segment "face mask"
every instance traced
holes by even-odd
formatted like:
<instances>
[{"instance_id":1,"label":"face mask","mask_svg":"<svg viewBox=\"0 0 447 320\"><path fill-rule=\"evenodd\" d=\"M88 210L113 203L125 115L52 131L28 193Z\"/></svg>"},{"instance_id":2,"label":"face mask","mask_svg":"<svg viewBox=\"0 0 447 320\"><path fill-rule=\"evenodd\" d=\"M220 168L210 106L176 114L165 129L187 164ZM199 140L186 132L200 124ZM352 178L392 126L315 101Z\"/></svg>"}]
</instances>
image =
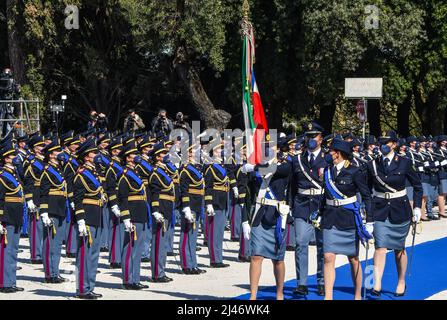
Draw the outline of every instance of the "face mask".
<instances>
[{"instance_id":1,"label":"face mask","mask_svg":"<svg viewBox=\"0 0 447 320\"><path fill-rule=\"evenodd\" d=\"M163 159L163 163L166 164L168 164L170 162L169 159L169 155L166 155Z\"/></svg>"},{"instance_id":2,"label":"face mask","mask_svg":"<svg viewBox=\"0 0 447 320\"><path fill-rule=\"evenodd\" d=\"M316 149L318 145L315 139L310 139L307 141L307 145L308 149L312 151Z\"/></svg>"},{"instance_id":3,"label":"face mask","mask_svg":"<svg viewBox=\"0 0 447 320\"><path fill-rule=\"evenodd\" d=\"M415 149L419 149L421 145L420 144L418 141L415 145Z\"/></svg>"},{"instance_id":4,"label":"face mask","mask_svg":"<svg viewBox=\"0 0 447 320\"><path fill-rule=\"evenodd\" d=\"M141 156L137 155L139 156L135 156L135 158L133 160L134 163L137 164L141 163L142 159Z\"/></svg>"},{"instance_id":5,"label":"face mask","mask_svg":"<svg viewBox=\"0 0 447 320\"><path fill-rule=\"evenodd\" d=\"M101 155L97 154L99 155L97 155L93 158L93 162L98 165L102 163L102 159Z\"/></svg>"},{"instance_id":6,"label":"face mask","mask_svg":"<svg viewBox=\"0 0 447 320\"><path fill-rule=\"evenodd\" d=\"M391 148L387 145L381 145L380 149L382 154L386 156L387 155L391 152Z\"/></svg>"},{"instance_id":7,"label":"face mask","mask_svg":"<svg viewBox=\"0 0 447 320\"><path fill-rule=\"evenodd\" d=\"M63 162L65 157L64 158L64 154L63 153L59 153L61 154L58 154L57 159L59 162Z\"/></svg>"},{"instance_id":8,"label":"face mask","mask_svg":"<svg viewBox=\"0 0 447 320\"><path fill-rule=\"evenodd\" d=\"M326 163L330 165L333 164L333 158L331 154L326 154L324 158L324 159L326 162Z\"/></svg>"}]
</instances>

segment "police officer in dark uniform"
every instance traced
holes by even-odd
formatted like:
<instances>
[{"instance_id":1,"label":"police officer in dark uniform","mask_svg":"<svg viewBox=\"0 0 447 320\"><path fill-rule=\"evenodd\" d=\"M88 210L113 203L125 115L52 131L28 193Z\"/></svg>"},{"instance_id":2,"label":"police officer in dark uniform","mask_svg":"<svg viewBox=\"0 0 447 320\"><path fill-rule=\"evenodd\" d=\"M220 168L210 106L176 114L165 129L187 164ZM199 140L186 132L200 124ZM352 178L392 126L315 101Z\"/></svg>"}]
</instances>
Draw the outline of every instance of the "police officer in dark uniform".
<instances>
[{"instance_id":1,"label":"police officer in dark uniform","mask_svg":"<svg viewBox=\"0 0 447 320\"><path fill-rule=\"evenodd\" d=\"M103 230L103 232L108 232L109 234L108 238L109 256L109 261L111 269L121 269L121 261L124 233L124 228L121 223L120 217L121 215L118 203L117 192L117 188L118 182L124 170L121 164L121 159L118 157L122 149L122 143L121 138L116 137L109 143L109 151L111 156L111 160L105 175L105 191L108 197L109 215L109 230Z\"/></svg>"},{"instance_id":2,"label":"police officer in dark uniform","mask_svg":"<svg viewBox=\"0 0 447 320\"><path fill-rule=\"evenodd\" d=\"M222 254L224 235L226 220L225 210L227 209L228 201L228 197L227 195L230 189L229 178L222 159L223 145L220 144L213 148L213 157L214 163L206 165L204 176L205 180L205 209L207 216L208 245L210 256L210 266L214 268L219 268L228 267L229 265L224 263Z\"/></svg>"},{"instance_id":3,"label":"police officer in dark uniform","mask_svg":"<svg viewBox=\"0 0 447 320\"><path fill-rule=\"evenodd\" d=\"M308 273L308 251L309 245L314 233L317 247L317 287L319 295L324 295L324 289L323 266L324 261L322 231L312 225L311 215L317 210L322 200L324 191L322 185L324 168L327 166L321 146L323 128L315 122L310 122L306 127L307 147L305 152L293 158L292 166L294 174L291 182L293 202L292 214L294 218L296 245L295 257L297 281L297 286L293 293L303 295L308 295L307 281Z\"/></svg>"},{"instance_id":4,"label":"police officer in dark uniform","mask_svg":"<svg viewBox=\"0 0 447 320\"><path fill-rule=\"evenodd\" d=\"M65 236L65 226L64 222L69 211L67 188L67 184L62 172L62 169L57 159L58 155L62 151L58 138L54 137L52 141L43 149L47 163L46 163L42 174L40 186L40 214L43 225L43 261L46 283L62 283L67 280L60 276L59 266L61 255L62 244Z\"/></svg>"},{"instance_id":5,"label":"police officer in dark uniform","mask_svg":"<svg viewBox=\"0 0 447 320\"><path fill-rule=\"evenodd\" d=\"M416 223L421 219L422 192L422 186L418 175L413 168L411 160L397 156L396 151L398 138L394 131L388 131L385 135L379 138L381 145L381 156L368 164L368 171L373 187L373 199L371 205L371 211L374 223L370 222L369 233L374 232L375 245L374 264L374 286L373 295L380 297L382 277L384 269L387 250L394 250L395 254L398 273L398 284L394 296L403 296L405 292L405 275L407 264L407 257L405 251L405 240L409 232L411 219ZM413 210L411 206L406 193L405 183L407 179L413 188Z\"/></svg>"},{"instance_id":6,"label":"police officer in dark uniform","mask_svg":"<svg viewBox=\"0 0 447 320\"><path fill-rule=\"evenodd\" d=\"M134 160L138 153L137 145L134 139L128 139L124 144L120 155L126 165L118 183L118 203L121 214L121 219L124 224L125 231L122 255L122 264L123 288L129 290L141 290L149 287L140 283L141 261L141 257L144 246L145 236L145 232L147 228L149 209L147 203L147 197L143 179L137 174Z\"/></svg>"},{"instance_id":7,"label":"police officer in dark uniform","mask_svg":"<svg viewBox=\"0 0 447 320\"><path fill-rule=\"evenodd\" d=\"M23 187L24 179L24 166L26 163L26 159L28 155L27 148L28 135L25 134L16 138L18 152L16 157L12 161L19 179ZM23 223L21 233L21 238L29 238L28 231L29 227L28 218L28 210L24 210L23 215Z\"/></svg>"},{"instance_id":8,"label":"police officer in dark uniform","mask_svg":"<svg viewBox=\"0 0 447 320\"><path fill-rule=\"evenodd\" d=\"M97 162L97 171L100 177L104 189L105 187L105 178L106 172L110 165L111 158L108 152L108 148L111 138L110 132L100 132L97 142L99 151L99 156L101 157L96 158L101 160ZM100 252L108 252L109 250L108 246L109 224L109 206L105 205L103 208L101 230L101 245Z\"/></svg>"},{"instance_id":9,"label":"police officer in dark uniform","mask_svg":"<svg viewBox=\"0 0 447 320\"><path fill-rule=\"evenodd\" d=\"M152 220L151 262L152 277L151 282L168 282L174 280L165 274L166 259L167 253L168 230L172 222L174 208L176 199L175 194L175 187L174 182L166 170L166 156L168 151L164 146L163 142L159 142L155 147L152 153L152 158L154 162L155 166L149 179L149 184L151 204Z\"/></svg>"},{"instance_id":10,"label":"police officer in dark uniform","mask_svg":"<svg viewBox=\"0 0 447 320\"><path fill-rule=\"evenodd\" d=\"M257 165L249 164L245 164L242 169L245 173L256 172L253 177L256 181L251 192L253 196L254 210L250 223L246 209L243 213L242 225L244 237L249 238L251 247L250 278L250 290L251 294L250 299L255 301L262 268L262 262L264 258L271 259L273 263L276 286L276 296L278 300L283 300L283 291L285 272L284 258L286 249L285 236L286 224L293 221L290 215L290 208L287 204L287 189L292 171L290 162L283 159L278 158L278 147L271 147L268 153L273 152L273 157L267 168L261 168Z\"/></svg>"},{"instance_id":11,"label":"police officer in dark uniform","mask_svg":"<svg viewBox=\"0 0 447 320\"><path fill-rule=\"evenodd\" d=\"M17 258L19 247L20 231L23 221L24 204L25 200L22 185L13 165L13 159L16 155L16 151L10 139L2 144L0 151L0 156L3 163L3 168L0 172L0 293L13 293L25 290L16 286Z\"/></svg>"},{"instance_id":12,"label":"police officer in dark uniform","mask_svg":"<svg viewBox=\"0 0 447 320\"><path fill-rule=\"evenodd\" d=\"M70 216L66 219L65 228L65 240L66 256L69 258L75 258L77 250L76 246L77 244L77 236L75 230L74 212L73 191L74 178L79 167L79 164L77 160L76 151L78 149L80 142L79 135L75 136L73 131L69 131L69 132L61 136L62 143L65 147L63 151L59 154L58 158L62 165L64 177L67 183L67 189L70 205Z\"/></svg>"},{"instance_id":13,"label":"police officer in dark uniform","mask_svg":"<svg viewBox=\"0 0 447 320\"><path fill-rule=\"evenodd\" d=\"M370 192L367 180L367 175L364 166L355 166L348 160L351 155L351 146L349 142L334 138L330 146L330 150L327 156L327 162L333 162L330 166L325 168L324 175L324 198L320 205L321 225L323 233L324 270L325 300L333 300L333 288L335 280L335 262L337 253L347 256L350 263L356 301L361 299L362 273L359 257L359 240L367 241L373 237L366 230L362 220L359 201L356 194L360 193L365 206L366 218L367 222L372 222L372 215L370 215Z\"/></svg>"},{"instance_id":14,"label":"police officer in dark uniform","mask_svg":"<svg viewBox=\"0 0 447 320\"><path fill-rule=\"evenodd\" d=\"M78 150L79 160L83 162L74 179L74 193L73 198L75 209L76 226L75 228L78 241L76 259L77 275L76 298L94 300L103 296L94 292L100 251L101 239L101 220L102 208L106 202L106 197L98 173L96 172L95 159L98 155L98 150L93 139L86 139L80 146Z\"/></svg>"},{"instance_id":15,"label":"police officer in dark uniform","mask_svg":"<svg viewBox=\"0 0 447 320\"><path fill-rule=\"evenodd\" d=\"M27 202L27 208L29 215L29 235L31 264L42 264L42 249L43 227L39 214L40 194L39 196L41 178L44 167L44 157L42 154L42 150L44 146L44 142L42 137L37 133L33 133L30 137L28 144L31 151L26 160L24 178L24 184L25 198Z\"/></svg>"},{"instance_id":16,"label":"police officer in dark uniform","mask_svg":"<svg viewBox=\"0 0 447 320\"><path fill-rule=\"evenodd\" d=\"M149 188L148 183L153 170L152 161L149 155L152 151L155 143L155 139L150 137L149 135L145 135L141 141L138 146L142 156L136 158L136 168L137 172L143 180L145 186L147 197L148 208L150 209L150 201L151 203ZM142 255L142 262L150 262L150 247L152 236L152 215L148 214L149 220L147 225L148 227L145 233L144 249Z\"/></svg>"},{"instance_id":17,"label":"police officer in dark uniform","mask_svg":"<svg viewBox=\"0 0 447 320\"><path fill-rule=\"evenodd\" d=\"M188 162L181 167L180 174L180 193L182 213L181 218L180 247L180 260L183 273L188 274L200 274L206 271L198 268L196 250L198 230L198 224L201 214L204 209L204 179L199 167L196 164L198 156L198 146L191 141L190 145L187 150L188 152Z\"/></svg>"}]
</instances>

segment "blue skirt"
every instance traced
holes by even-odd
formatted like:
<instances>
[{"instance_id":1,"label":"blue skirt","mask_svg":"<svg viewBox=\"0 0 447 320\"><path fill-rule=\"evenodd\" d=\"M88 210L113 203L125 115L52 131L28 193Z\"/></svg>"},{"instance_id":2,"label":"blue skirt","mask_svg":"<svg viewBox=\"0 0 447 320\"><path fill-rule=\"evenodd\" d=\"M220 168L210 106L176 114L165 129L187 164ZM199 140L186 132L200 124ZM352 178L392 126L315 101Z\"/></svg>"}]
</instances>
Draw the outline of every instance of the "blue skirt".
<instances>
[{"instance_id":1,"label":"blue skirt","mask_svg":"<svg viewBox=\"0 0 447 320\"><path fill-rule=\"evenodd\" d=\"M278 247L276 240L275 235L276 226L266 226L261 223L257 227L253 227L251 231L251 241L250 239L251 255L254 256L261 256L270 259L279 261L283 261L284 259L286 248L286 238L284 232L282 242Z\"/></svg>"},{"instance_id":2,"label":"blue skirt","mask_svg":"<svg viewBox=\"0 0 447 320\"><path fill-rule=\"evenodd\" d=\"M446 194L447 194L447 179L441 179L439 185L439 195Z\"/></svg>"},{"instance_id":3,"label":"blue skirt","mask_svg":"<svg viewBox=\"0 0 447 320\"><path fill-rule=\"evenodd\" d=\"M428 197L430 196L430 192L431 188L430 183L427 183L423 182L422 185L423 191L423 195L424 197Z\"/></svg>"},{"instance_id":4,"label":"blue skirt","mask_svg":"<svg viewBox=\"0 0 447 320\"><path fill-rule=\"evenodd\" d=\"M323 253L331 253L345 255L349 257L354 256L358 256L359 250L359 238L355 229L345 230L339 230L334 226L330 229L323 229Z\"/></svg>"},{"instance_id":5,"label":"blue skirt","mask_svg":"<svg viewBox=\"0 0 447 320\"><path fill-rule=\"evenodd\" d=\"M374 224L374 234L375 248L386 248L390 250L403 250L405 247L405 241L410 229L411 221L409 220L405 222L398 224L393 224L387 219L385 222L377 221Z\"/></svg>"}]
</instances>

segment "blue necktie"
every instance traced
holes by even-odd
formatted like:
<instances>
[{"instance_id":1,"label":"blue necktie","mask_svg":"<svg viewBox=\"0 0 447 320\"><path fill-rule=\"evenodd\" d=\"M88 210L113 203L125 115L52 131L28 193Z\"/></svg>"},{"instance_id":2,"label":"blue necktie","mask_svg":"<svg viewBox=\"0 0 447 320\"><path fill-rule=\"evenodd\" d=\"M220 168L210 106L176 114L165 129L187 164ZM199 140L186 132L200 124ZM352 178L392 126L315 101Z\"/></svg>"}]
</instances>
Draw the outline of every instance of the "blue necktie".
<instances>
[{"instance_id":1,"label":"blue necktie","mask_svg":"<svg viewBox=\"0 0 447 320\"><path fill-rule=\"evenodd\" d=\"M313 167L314 162L315 158L314 160L314 154L312 153L311 152L310 159L309 163L310 167Z\"/></svg>"},{"instance_id":2,"label":"blue necktie","mask_svg":"<svg viewBox=\"0 0 447 320\"><path fill-rule=\"evenodd\" d=\"M385 173L388 174L389 170L389 162L390 162L389 158L385 158L384 161L385 167L384 165L385 169Z\"/></svg>"}]
</instances>

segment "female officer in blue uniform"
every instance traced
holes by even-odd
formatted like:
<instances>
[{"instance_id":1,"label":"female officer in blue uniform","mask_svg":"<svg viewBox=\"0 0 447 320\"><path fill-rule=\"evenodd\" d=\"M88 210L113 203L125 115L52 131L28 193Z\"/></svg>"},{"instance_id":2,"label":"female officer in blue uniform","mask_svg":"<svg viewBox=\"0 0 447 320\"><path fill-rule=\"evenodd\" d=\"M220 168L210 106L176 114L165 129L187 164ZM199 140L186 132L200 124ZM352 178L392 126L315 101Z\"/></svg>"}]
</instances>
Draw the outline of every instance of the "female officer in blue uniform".
<instances>
[{"instance_id":1,"label":"female officer in blue uniform","mask_svg":"<svg viewBox=\"0 0 447 320\"><path fill-rule=\"evenodd\" d=\"M271 259L273 263L276 283L276 297L279 301L283 299L283 291L285 271L284 259L286 247L286 237L284 220L293 221L289 213L290 209L286 203L287 197L287 188L291 173L291 163L285 160L280 162L275 155L274 161L276 164L276 171L273 172L274 163L268 168L258 169L259 166L255 166L251 164L245 164L242 170L246 173L256 171L255 179L257 180L256 189L252 194L256 196L255 202L255 210L251 219L251 228L246 211L243 211L242 222L243 233L245 238L250 238L251 251L250 274L250 282L251 300L255 300L262 268L262 262L264 258ZM275 146L272 150L277 154L278 150Z\"/></svg>"},{"instance_id":2,"label":"female officer in blue uniform","mask_svg":"<svg viewBox=\"0 0 447 320\"><path fill-rule=\"evenodd\" d=\"M357 192L361 195L367 216L367 221L371 221L370 213L370 191L367 182L365 169L354 165L347 159L351 157L350 143L336 138L332 142L327 160L331 165L325 169L325 187L324 198L320 205L321 219L321 225L323 232L324 272L325 300L333 300L333 288L335 280L335 262L337 254L347 255L350 263L352 278L354 283L356 300L361 299L362 273L359 257L359 240L366 240L371 238L364 228L359 210L359 201L357 197Z\"/></svg>"},{"instance_id":3,"label":"female officer in blue uniform","mask_svg":"<svg viewBox=\"0 0 447 320\"><path fill-rule=\"evenodd\" d=\"M374 288L370 294L380 297L382 276L384 269L387 249L394 250L395 254L398 273L398 282L394 296L403 296L405 292L405 274L407 266L407 258L405 250L405 240L409 232L411 221L418 222L421 217L421 207L423 190L419 176L413 168L411 160L397 156L395 152L397 144L397 135L393 130L380 138L382 156L368 163L368 172L373 186L374 196L371 205L371 209L374 214L374 224L369 227L370 231L374 230L375 245L374 264ZM413 210L411 209L410 202L406 194L405 183L407 179L413 189Z\"/></svg>"}]
</instances>

